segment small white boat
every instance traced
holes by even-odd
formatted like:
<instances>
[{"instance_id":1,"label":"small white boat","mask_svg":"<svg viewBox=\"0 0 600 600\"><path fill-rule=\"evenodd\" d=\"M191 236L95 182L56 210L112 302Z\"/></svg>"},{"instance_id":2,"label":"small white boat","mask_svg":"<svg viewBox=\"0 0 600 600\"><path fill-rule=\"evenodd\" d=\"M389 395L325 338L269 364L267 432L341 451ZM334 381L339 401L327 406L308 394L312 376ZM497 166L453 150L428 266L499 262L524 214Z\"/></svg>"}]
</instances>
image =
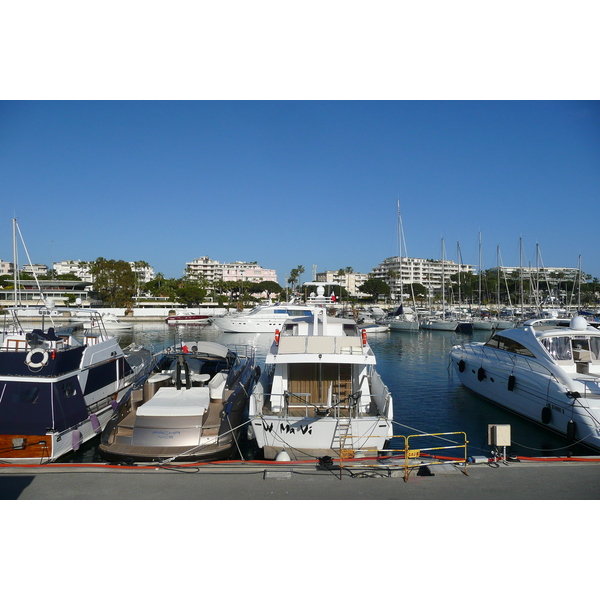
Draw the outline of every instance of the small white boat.
<instances>
[{"instance_id":1,"label":"small white boat","mask_svg":"<svg viewBox=\"0 0 600 600\"><path fill-rule=\"evenodd\" d=\"M390 329L389 325L385 324L375 323L369 323L360 325L359 326L360 329L366 331L367 334L388 332Z\"/></svg>"},{"instance_id":2,"label":"small white boat","mask_svg":"<svg viewBox=\"0 0 600 600\"><path fill-rule=\"evenodd\" d=\"M169 325L207 325L211 323L211 318L207 315L203 315L189 311L176 311L175 315L169 315L166 319L166 323Z\"/></svg>"},{"instance_id":3,"label":"small white boat","mask_svg":"<svg viewBox=\"0 0 600 600\"><path fill-rule=\"evenodd\" d=\"M266 367L250 398L249 413L251 428L249 432L266 459L297 460L313 457L332 456L350 457L359 452L372 456L386 448L393 434L392 426L393 410L391 394L376 370L376 358L368 342L368 336L353 320L328 317L326 309L321 308L310 317L288 319L280 333L276 331L274 341L266 358Z\"/></svg>"},{"instance_id":4,"label":"small white boat","mask_svg":"<svg viewBox=\"0 0 600 600\"><path fill-rule=\"evenodd\" d=\"M520 327L497 332L485 343L467 343L454 346L449 354L462 385L483 397L540 425L566 436L568 443L580 442L600 452L600 330L590 326L582 316L571 319L540 319L528 321Z\"/></svg>"},{"instance_id":5,"label":"small white boat","mask_svg":"<svg viewBox=\"0 0 600 600\"><path fill-rule=\"evenodd\" d=\"M81 321L84 330L93 330L97 328L104 328L105 330L118 331L124 331L133 329L133 323L126 323L119 320L118 317L110 313L96 313L96 314ZM102 318L98 319L98 314Z\"/></svg>"}]
</instances>

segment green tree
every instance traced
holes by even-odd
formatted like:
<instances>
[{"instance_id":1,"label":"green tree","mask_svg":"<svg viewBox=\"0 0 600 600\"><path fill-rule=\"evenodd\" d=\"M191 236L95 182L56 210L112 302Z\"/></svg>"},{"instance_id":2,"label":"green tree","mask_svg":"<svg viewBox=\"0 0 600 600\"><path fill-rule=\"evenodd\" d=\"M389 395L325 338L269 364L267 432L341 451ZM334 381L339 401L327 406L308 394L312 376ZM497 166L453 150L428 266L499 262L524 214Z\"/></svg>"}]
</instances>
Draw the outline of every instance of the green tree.
<instances>
[{"instance_id":1,"label":"green tree","mask_svg":"<svg viewBox=\"0 0 600 600\"><path fill-rule=\"evenodd\" d=\"M94 280L94 289L104 304L114 307L127 307L131 306L133 296L135 292L135 275L128 262L121 260L106 259L102 257L98 257L91 265L90 272Z\"/></svg>"},{"instance_id":2,"label":"green tree","mask_svg":"<svg viewBox=\"0 0 600 600\"><path fill-rule=\"evenodd\" d=\"M296 288L299 286L301 275L306 271L302 265L298 265L298 267L291 270L289 275L288 282L292 288Z\"/></svg>"},{"instance_id":3,"label":"green tree","mask_svg":"<svg viewBox=\"0 0 600 600\"><path fill-rule=\"evenodd\" d=\"M379 296L382 295L389 297L391 291L389 286L386 282L379 278L371 277L364 283L359 287L359 291L363 293L371 296L374 302L377 301Z\"/></svg>"},{"instance_id":4,"label":"green tree","mask_svg":"<svg viewBox=\"0 0 600 600\"><path fill-rule=\"evenodd\" d=\"M200 304L204 299L207 293L205 288L201 287L198 283L190 281L185 281L177 291L177 300L189 307L195 305Z\"/></svg>"}]
</instances>

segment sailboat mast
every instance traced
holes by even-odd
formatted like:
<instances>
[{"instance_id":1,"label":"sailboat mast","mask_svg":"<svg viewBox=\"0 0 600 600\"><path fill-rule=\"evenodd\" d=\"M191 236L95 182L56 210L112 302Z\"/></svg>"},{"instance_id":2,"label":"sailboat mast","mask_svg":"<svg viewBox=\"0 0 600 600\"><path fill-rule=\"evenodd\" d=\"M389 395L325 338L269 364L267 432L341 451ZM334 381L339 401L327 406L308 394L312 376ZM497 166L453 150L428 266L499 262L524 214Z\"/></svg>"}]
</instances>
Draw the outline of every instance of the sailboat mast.
<instances>
[{"instance_id":1,"label":"sailboat mast","mask_svg":"<svg viewBox=\"0 0 600 600\"><path fill-rule=\"evenodd\" d=\"M520 260L519 258L520 266L520 278L519 276L520 284L520 296L521 310L521 314L524 315L524 277L522 259L522 238L520 238L519 252Z\"/></svg>"},{"instance_id":2,"label":"sailboat mast","mask_svg":"<svg viewBox=\"0 0 600 600\"><path fill-rule=\"evenodd\" d=\"M500 305L500 252L500 248L498 244L497 246L497 307L498 315L499 317Z\"/></svg>"},{"instance_id":3,"label":"sailboat mast","mask_svg":"<svg viewBox=\"0 0 600 600\"><path fill-rule=\"evenodd\" d=\"M13 271L14 291L13 296L14 300L14 304L16 307L19 303L19 299L17 298L18 290L18 259L17 252L16 229L16 218L12 218L12 223L13 247Z\"/></svg>"},{"instance_id":4,"label":"sailboat mast","mask_svg":"<svg viewBox=\"0 0 600 600\"><path fill-rule=\"evenodd\" d=\"M444 240L443 237L441 241L442 257L442 320L445 320L445 251Z\"/></svg>"},{"instance_id":5,"label":"sailboat mast","mask_svg":"<svg viewBox=\"0 0 600 600\"><path fill-rule=\"evenodd\" d=\"M479 306L480 311L481 309L481 303L482 281L482 251L481 230L479 233L479 257L478 280L478 286Z\"/></svg>"},{"instance_id":6,"label":"sailboat mast","mask_svg":"<svg viewBox=\"0 0 600 600\"><path fill-rule=\"evenodd\" d=\"M402 227L401 222L400 201L398 197L397 202L397 220L398 234L399 256L399 285L400 305L404 304L403 303L403 283L402 268L403 264L402 257Z\"/></svg>"}]
</instances>

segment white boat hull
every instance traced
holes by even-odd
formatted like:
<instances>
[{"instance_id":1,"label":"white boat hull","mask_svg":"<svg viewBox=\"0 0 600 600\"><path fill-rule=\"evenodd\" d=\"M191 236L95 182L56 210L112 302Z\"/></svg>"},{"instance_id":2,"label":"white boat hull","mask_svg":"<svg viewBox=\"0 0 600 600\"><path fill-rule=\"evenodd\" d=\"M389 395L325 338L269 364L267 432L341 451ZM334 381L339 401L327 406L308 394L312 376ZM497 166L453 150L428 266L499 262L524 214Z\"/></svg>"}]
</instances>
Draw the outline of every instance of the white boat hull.
<instances>
[{"instance_id":1,"label":"white boat hull","mask_svg":"<svg viewBox=\"0 0 600 600\"><path fill-rule=\"evenodd\" d=\"M222 318L214 319L213 322L218 328L227 333L274 333L277 329L281 329L287 317L279 320L273 319L264 322L258 321L249 321L242 319L230 319Z\"/></svg>"},{"instance_id":2,"label":"white boat hull","mask_svg":"<svg viewBox=\"0 0 600 600\"><path fill-rule=\"evenodd\" d=\"M439 321L425 321L421 323L421 328L428 330L449 331L455 331L458 326L458 321Z\"/></svg>"},{"instance_id":3,"label":"white boat hull","mask_svg":"<svg viewBox=\"0 0 600 600\"><path fill-rule=\"evenodd\" d=\"M416 321L410 321L398 320L396 321L390 321L389 326L390 330L401 331L419 331L419 323Z\"/></svg>"},{"instance_id":4,"label":"white boat hull","mask_svg":"<svg viewBox=\"0 0 600 600\"><path fill-rule=\"evenodd\" d=\"M293 461L328 455L338 457L342 449L347 449L354 453L360 451L364 453L382 451L393 434L391 420L380 417L349 419L327 417L323 418L288 418L261 416L251 420L253 434L259 448L263 448L265 459L274 459L283 448Z\"/></svg>"},{"instance_id":5,"label":"white boat hull","mask_svg":"<svg viewBox=\"0 0 600 600\"><path fill-rule=\"evenodd\" d=\"M508 358L504 362L496 357L493 361L480 352L465 352L461 346L455 346L451 352L450 357L460 381L467 388L486 399L533 422L568 437L568 443L578 440L590 447L600 451L600 409L589 405L584 397L576 399L568 396L566 386L553 377L541 378L539 372L528 367L527 361L517 364ZM595 398L600 397L600 388L596 379L595 386Z\"/></svg>"}]
</instances>

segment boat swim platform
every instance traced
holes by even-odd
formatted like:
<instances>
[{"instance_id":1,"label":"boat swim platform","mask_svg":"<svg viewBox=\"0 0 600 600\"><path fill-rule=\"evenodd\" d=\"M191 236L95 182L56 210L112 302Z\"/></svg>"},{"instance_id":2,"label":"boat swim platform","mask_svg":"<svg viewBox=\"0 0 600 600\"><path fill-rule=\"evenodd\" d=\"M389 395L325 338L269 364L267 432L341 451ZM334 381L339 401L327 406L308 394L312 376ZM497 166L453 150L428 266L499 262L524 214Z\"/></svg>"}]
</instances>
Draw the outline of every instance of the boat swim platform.
<instances>
[{"instance_id":1,"label":"boat swim platform","mask_svg":"<svg viewBox=\"0 0 600 600\"><path fill-rule=\"evenodd\" d=\"M168 500L600 500L600 456L589 457L524 459L516 461L470 464L465 475L464 465L438 464L422 468L416 462L410 476L405 481L403 465L386 458L376 461L345 461L342 470L336 462L325 464L321 461L276 462L272 461L227 461L211 463L180 463L128 466L103 463L57 463L41 466L0 466L0 499L47 500L144 500L149 499Z\"/></svg>"}]
</instances>

